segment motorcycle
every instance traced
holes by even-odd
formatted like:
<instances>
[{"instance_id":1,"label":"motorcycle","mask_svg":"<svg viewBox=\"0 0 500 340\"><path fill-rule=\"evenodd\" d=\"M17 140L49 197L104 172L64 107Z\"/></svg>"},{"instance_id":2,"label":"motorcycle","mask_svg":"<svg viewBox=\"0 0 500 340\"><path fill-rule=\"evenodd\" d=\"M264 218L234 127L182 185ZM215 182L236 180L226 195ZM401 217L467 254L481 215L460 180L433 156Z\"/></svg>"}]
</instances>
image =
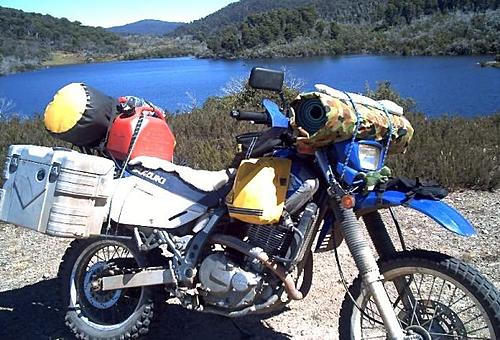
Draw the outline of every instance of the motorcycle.
<instances>
[{"instance_id":1,"label":"motorcycle","mask_svg":"<svg viewBox=\"0 0 500 340\"><path fill-rule=\"evenodd\" d=\"M137 157L126 164L116 180L108 218L99 236L74 240L64 254L58 273L62 286L67 325L78 338L105 339L128 339L146 334L153 317L154 305L170 298L177 299L184 308L200 312L216 314L232 318L279 311L291 301L305 299L313 283L313 257L316 252L333 251L340 269L337 247L344 240L360 274L346 291L339 318L339 335L341 339L466 339L500 339L500 297L497 289L482 275L467 263L435 251L407 250L397 224L403 251L397 251L378 210L402 206L421 212L449 231L464 236L474 235L474 228L459 212L434 196L425 194L426 186L412 185L366 185L371 173L383 169L390 141L365 140L354 133L350 139L300 151L297 142L305 133L298 127L282 94L284 73L255 67L250 74L249 85L256 89L274 91L282 96L282 106L266 98L263 102L264 112L231 111L233 119L269 126L269 130L238 136L242 151L234 163L237 168L215 172L191 169L151 157ZM238 207L235 183L253 180L240 174L244 166L253 166L261 161L288 165L291 179L283 181L280 175L273 179L286 195L278 218L259 223L265 214L259 209ZM276 193L272 190L261 193L261 200ZM363 219L369 238L363 232L359 219ZM378 255L378 262L370 246L371 242Z\"/></svg>"}]
</instances>

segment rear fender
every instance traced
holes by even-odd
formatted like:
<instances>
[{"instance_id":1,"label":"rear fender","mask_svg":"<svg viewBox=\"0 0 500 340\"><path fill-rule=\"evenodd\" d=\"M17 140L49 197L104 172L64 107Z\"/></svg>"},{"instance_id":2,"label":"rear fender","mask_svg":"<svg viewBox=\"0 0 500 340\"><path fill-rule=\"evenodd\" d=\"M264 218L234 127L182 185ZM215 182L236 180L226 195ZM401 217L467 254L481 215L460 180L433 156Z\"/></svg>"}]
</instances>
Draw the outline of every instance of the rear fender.
<instances>
[{"instance_id":1,"label":"rear fender","mask_svg":"<svg viewBox=\"0 0 500 340\"><path fill-rule=\"evenodd\" d=\"M466 219L456 210L452 207L441 201L418 198L413 198L409 200L404 193L397 191L387 191L383 193L380 201L376 193L370 192L368 195L356 197L356 203L355 210L358 215L362 215L366 212L396 206L403 206L411 208L420 212L431 218L443 227L453 232L462 236L471 236L477 234L471 223Z\"/></svg>"}]
</instances>

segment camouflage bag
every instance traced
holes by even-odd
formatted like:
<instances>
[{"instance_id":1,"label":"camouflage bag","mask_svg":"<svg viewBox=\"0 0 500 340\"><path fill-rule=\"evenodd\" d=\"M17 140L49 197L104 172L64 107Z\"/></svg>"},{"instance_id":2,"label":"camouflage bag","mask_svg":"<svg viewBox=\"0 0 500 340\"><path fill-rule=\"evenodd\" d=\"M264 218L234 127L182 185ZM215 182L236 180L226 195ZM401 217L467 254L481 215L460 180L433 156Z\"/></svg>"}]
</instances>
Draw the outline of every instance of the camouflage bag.
<instances>
[{"instance_id":1,"label":"camouflage bag","mask_svg":"<svg viewBox=\"0 0 500 340\"><path fill-rule=\"evenodd\" d=\"M356 108L360 117L359 129L356 138L360 139L380 141L387 140L392 124L392 135L389 150L390 154L404 153L413 135L414 130L410 123L405 117L388 113L380 108L360 103L356 103L354 108L352 101L337 98L321 92L312 92L299 95L292 103L295 114L295 125L310 134L305 137L298 137L297 142L298 147L317 148L333 143L343 141L351 138L355 130L357 121Z\"/></svg>"}]
</instances>

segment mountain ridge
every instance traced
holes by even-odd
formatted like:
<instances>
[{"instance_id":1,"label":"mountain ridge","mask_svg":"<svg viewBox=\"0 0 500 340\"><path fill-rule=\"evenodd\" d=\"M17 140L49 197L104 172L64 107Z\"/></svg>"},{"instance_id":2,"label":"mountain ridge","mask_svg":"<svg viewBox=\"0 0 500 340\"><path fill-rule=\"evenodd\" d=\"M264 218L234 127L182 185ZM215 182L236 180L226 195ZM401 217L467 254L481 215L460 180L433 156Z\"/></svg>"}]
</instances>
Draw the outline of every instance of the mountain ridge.
<instances>
[{"instance_id":1,"label":"mountain ridge","mask_svg":"<svg viewBox=\"0 0 500 340\"><path fill-rule=\"evenodd\" d=\"M172 22L160 20L152 19L145 19L122 25L105 28L106 31L115 33L123 35L151 35L160 36L164 35L173 31L179 27L186 24L182 22Z\"/></svg>"}]
</instances>

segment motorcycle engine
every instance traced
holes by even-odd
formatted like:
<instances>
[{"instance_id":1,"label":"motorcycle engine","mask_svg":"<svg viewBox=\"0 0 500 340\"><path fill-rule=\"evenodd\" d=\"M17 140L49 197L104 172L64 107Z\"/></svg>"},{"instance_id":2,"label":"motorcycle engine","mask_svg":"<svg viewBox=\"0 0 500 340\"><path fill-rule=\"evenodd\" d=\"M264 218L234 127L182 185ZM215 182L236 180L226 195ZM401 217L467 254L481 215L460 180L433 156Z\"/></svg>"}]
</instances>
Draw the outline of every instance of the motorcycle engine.
<instances>
[{"instance_id":1,"label":"motorcycle engine","mask_svg":"<svg viewBox=\"0 0 500 340\"><path fill-rule=\"evenodd\" d=\"M204 297L204 301L209 304L219 307L231 309L244 307L253 304L262 285L262 277L255 273L247 271L241 268L227 257L224 253L217 253L207 256L202 263L199 272L199 276L202 288L206 293Z\"/></svg>"}]
</instances>

